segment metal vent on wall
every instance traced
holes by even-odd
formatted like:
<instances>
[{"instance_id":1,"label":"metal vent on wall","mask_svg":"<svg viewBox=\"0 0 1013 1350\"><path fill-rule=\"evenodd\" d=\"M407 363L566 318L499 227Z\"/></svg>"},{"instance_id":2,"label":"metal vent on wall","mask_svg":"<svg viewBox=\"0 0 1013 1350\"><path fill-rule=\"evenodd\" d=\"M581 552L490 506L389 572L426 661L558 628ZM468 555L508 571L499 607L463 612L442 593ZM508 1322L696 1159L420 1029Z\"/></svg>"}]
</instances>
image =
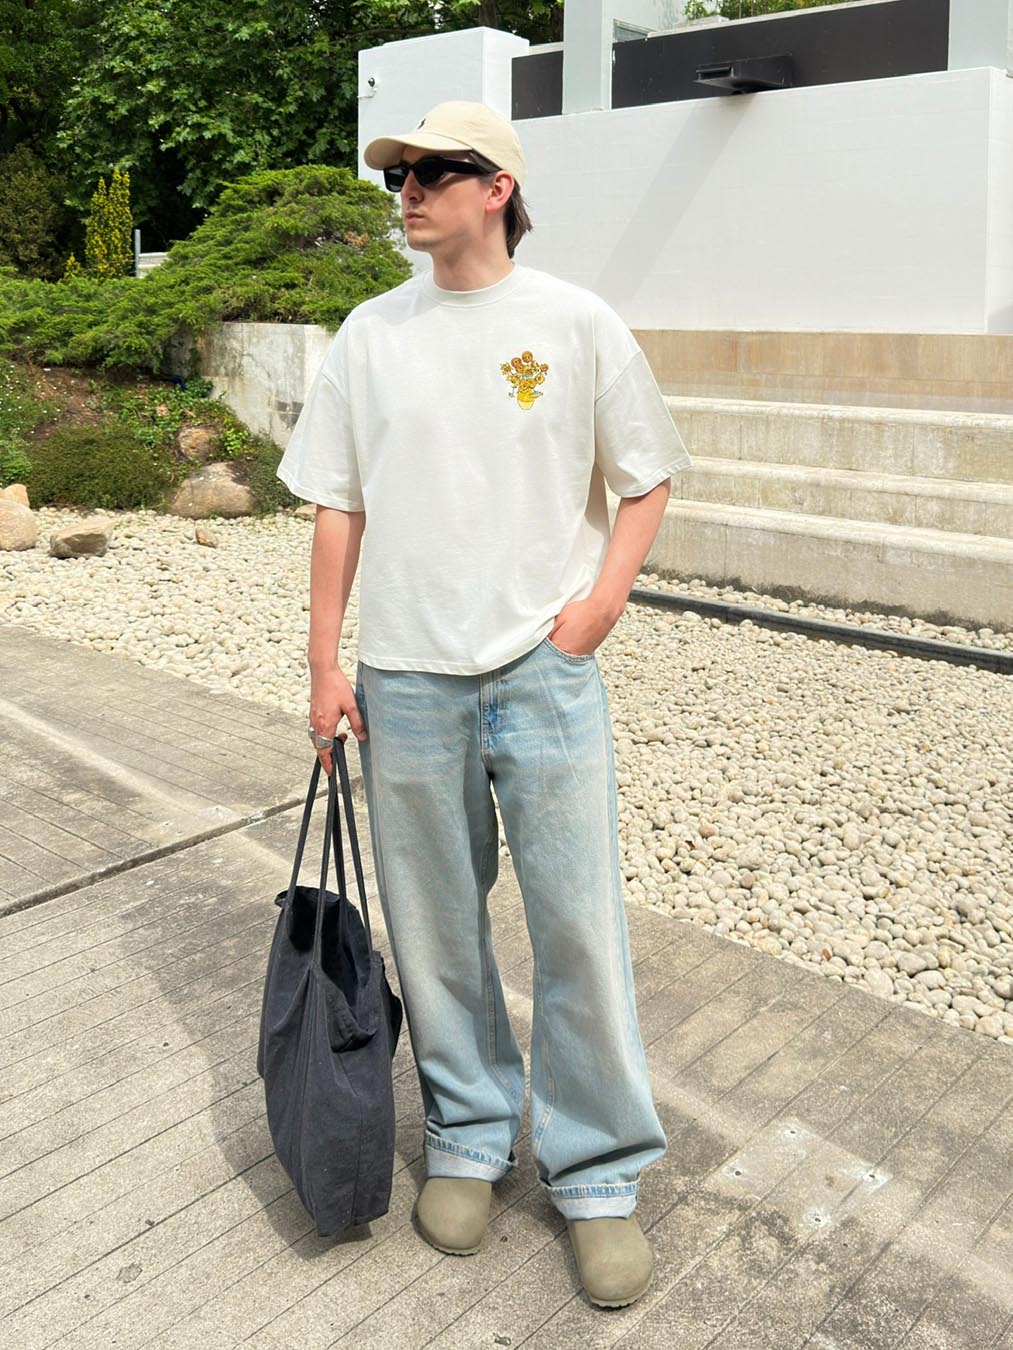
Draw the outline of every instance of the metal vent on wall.
<instances>
[{"instance_id":1,"label":"metal vent on wall","mask_svg":"<svg viewBox=\"0 0 1013 1350\"><path fill-rule=\"evenodd\" d=\"M750 58L741 58L726 62L713 62L698 66L696 72L695 83L709 85L730 93L741 93L793 87L793 70L791 54L782 55Z\"/></svg>"}]
</instances>

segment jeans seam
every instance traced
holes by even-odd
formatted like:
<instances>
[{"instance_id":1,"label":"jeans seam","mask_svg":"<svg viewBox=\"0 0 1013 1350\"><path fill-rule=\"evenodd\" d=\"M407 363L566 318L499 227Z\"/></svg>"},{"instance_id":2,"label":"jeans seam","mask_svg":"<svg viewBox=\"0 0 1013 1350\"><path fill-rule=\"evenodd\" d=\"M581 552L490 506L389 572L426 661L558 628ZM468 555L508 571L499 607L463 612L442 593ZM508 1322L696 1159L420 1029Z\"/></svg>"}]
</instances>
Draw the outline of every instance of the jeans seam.
<instances>
[{"instance_id":1,"label":"jeans seam","mask_svg":"<svg viewBox=\"0 0 1013 1350\"><path fill-rule=\"evenodd\" d=\"M639 1183L635 1181L630 1183L580 1185L555 1187L543 1181L542 1185L555 1196L563 1199L619 1195L629 1195L637 1193Z\"/></svg>"},{"instance_id":2,"label":"jeans seam","mask_svg":"<svg viewBox=\"0 0 1013 1350\"><path fill-rule=\"evenodd\" d=\"M617 787L614 761L615 753L611 735L611 722L604 682L599 676L599 699L602 712L603 748L608 783L607 828L610 845L613 903L612 951L620 964L624 963L624 951L630 968L628 980L621 975L621 982L626 990L626 1003L627 1029L631 1039L643 1044L637 1015L636 1000L622 883L622 864L619 847Z\"/></svg>"},{"instance_id":3,"label":"jeans seam","mask_svg":"<svg viewBox=\"0 0 1013 1350\"><path fill-rule=\"evenodd\" d=\"M541 976L537 961L533 961L535 981L538 993L539 1023L539 1032L541 1043L542 1060L544 1065L546 1081L546 1104L541 1118L532 1136L533 1147L540 1144L548 1124L553 1114L556 1097L556 1085L551 1069L545 1032L544 997Z\"/></svg>"},{"instance_id":4,"label":"jeans seam","mask_svg":"<svg viewBox=\"0 0 1013 1350\"><path fill-rule=\"evenodd\" d=\"M547 636L543 639L548 647L566 661L572 664L579 665L584 665L588 664L594 660L596 653L594 652L583 654L570 653L560 648Z\"/></svg>"},{"instance_id":5,"label":"jeans seam","mask_svg":"<svg viewBox=\"0 0 1013 1350\"><path fill-rule=\"evenodd\" d=\"M478 699L479 745L480 757L486 770L490 772L491 748L485 714L486 704L491 696L489 692L491 684L495 677L495 672L486 672L478 675Z\"/></svg>"},{"instance_id":6,"label":"jeans seam","mask_svg":"<svg viewBox=\"0 0 1013 1350\"><path fill-rule=\"evenodd\" d=\"M467 1146L443 1139L427 1128L424 1131L424 1144L436 1150L496 1168L505 1167L509 1169L517 1165L509 1160L498 1158L481 1150L472 1149Z\"/></svg>"},{"instance_id":7,"label":"jeans seam","mask_svg":"<svg viewBox=\"0 0 1013 1350\"><path fill-rule=\"evenodd\" d=\"M609 946L612 955L617 983L623 985L621 922L624 917L624 899L621 876L621 860L619 852L618 821L613 759L614 751L611 741L611 724L604 682L599 676L598 698L600 713L602 763L605 767L606 786L604 827L609 843L609 886L611 898L611 930Z\"/></svg>"},{"instance_id":8,"label":"jeans seam","mask_svg":"<svg viewBox=\"0 0 1013 1350\"><path fill-rule=\"evenodd\" d=\"M487 940L486 925L488 916L486 879L488 871L488 861L492 852L498 845L498 835L493 839L487 840L480 863L480 882L483 892L483 910L480 940L481 944L484 994L486 1017L487 1052L490 1066L508 1099L512 1101L510 1086L501 1072L497 1052L497 1030L496 1001L493 992L489 945Z\"/></svg>"}]
</instances>

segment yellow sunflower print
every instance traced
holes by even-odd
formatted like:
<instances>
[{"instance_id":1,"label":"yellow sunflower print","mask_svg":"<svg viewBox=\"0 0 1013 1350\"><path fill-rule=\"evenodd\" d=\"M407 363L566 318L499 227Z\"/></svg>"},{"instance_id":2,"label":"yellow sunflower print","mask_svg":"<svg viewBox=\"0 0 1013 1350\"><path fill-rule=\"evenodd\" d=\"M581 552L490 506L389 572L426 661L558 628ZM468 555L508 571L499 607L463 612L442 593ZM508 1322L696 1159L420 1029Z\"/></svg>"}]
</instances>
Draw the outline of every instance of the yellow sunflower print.
<instances>
[{"instance_id":1,"label":"yellow sunflower print","mask_svg":"<svg viewBox=\"0 0 1013 1350\"><path fill-rule=\"evenodd\" d=\"M542 391L536 387L543 384L549 368L548 364L541 364L537 362L530 351L523 351L520 356L516 356L500 365L501 372L512 387L508 395L515 398L521 408L529 410L533 407L536 399L542 397Z\"/></svg>"}]
</instances>

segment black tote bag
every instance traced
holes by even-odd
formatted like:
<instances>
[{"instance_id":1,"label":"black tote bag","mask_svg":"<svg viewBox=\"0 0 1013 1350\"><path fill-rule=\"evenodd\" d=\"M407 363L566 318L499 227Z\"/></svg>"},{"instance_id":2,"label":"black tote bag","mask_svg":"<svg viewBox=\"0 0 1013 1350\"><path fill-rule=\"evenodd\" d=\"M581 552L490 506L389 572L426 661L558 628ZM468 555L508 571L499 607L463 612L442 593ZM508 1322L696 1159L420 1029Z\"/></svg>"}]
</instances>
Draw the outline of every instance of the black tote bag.
<instances>
[{"instance_id":1,"label":"black tote bag","mask_svg":"<svg viewBox=\"0 0 1013 1350\"><path fill-rule=\"evenodd\" d=\"M268 1122L274 1149L320 1235L332 1235L387 1213L392 1182L395 1132L391 1065L402 1021L402 1005L388 985L382 956L373 948L343 740L334 738L319 888L296 884L321 768L318 758L313 769L289 887L274 900L281 907L268 960L261 1015L257 1071L264 1080ZM347 897L334 765L340 778L347 830L355 869L361 914ZM338 884L338 894L326 891L329 850L333 838Z\"/></svg>"}]
</instances>

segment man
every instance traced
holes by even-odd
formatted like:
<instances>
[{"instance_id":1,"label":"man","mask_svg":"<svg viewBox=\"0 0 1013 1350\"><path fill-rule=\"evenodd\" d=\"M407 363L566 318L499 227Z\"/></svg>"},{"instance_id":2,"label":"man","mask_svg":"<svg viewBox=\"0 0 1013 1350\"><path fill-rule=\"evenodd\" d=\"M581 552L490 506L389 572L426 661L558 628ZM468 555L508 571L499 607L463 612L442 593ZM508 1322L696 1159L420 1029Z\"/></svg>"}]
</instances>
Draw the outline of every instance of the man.
<instances>
[{"instance_id":1,"label":"man","mask_svg":"<svg viewBox=\"0 0 1013 1350\"><path fill-rule=\"evenodd\" d=\"M513 126L480 103L452 102L436 106L413 131L371 141L364 158L400 196L408 245L431 255L434 268L351 311L310 390L278 472L294 493L318 504L310 576L310 731L328 773L332 739L343 716L358 739L378 885L425 1104L426 1181L416 1206L419 1231L438 1250L465 1255L478 1251L487 1224L492 1184L513 1168L525 1090L524 1062L508 1021L485 904L499 865L496 799L524 902L534 968L531 1050L531 1144L539 1181L567 1223L584 1288L598 1306L624 1306L643 1294L653 1273L653 1253L634 1216L640 1170L665 1152L638 1027L619 864L613 745L606 696L594 652L621 615L664 512L671 474L690 462L644 357L624 322L594 293L512 261L517 241L531 227L521 193L525 159ZM358 669L354 692L337 662L339 632L362 545ZM611 538L604 483L622 497Z\"/></svg>"}]
</instances>

